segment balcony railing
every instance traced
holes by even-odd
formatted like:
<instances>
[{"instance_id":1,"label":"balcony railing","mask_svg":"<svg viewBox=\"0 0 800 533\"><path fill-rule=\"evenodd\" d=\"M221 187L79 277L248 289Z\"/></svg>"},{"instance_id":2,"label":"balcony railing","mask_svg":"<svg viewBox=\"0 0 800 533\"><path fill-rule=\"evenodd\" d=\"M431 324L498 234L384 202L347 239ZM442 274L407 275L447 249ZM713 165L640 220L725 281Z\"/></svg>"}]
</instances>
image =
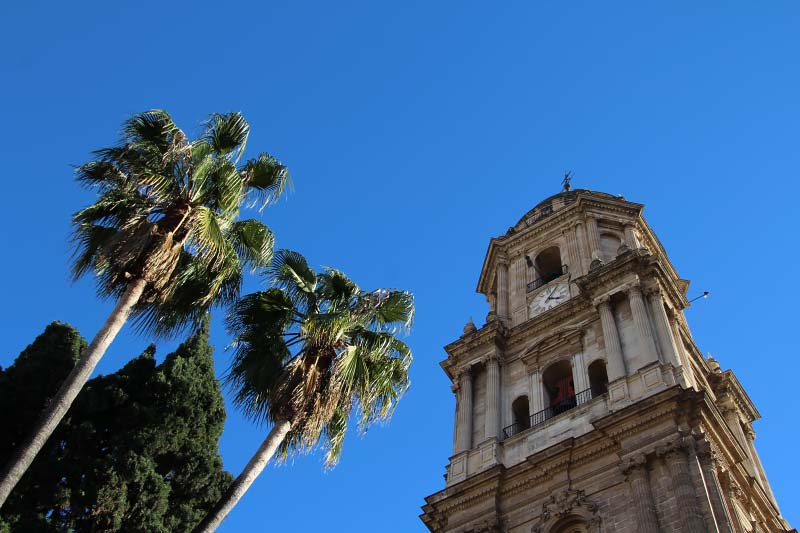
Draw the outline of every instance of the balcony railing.
<instances>
[{"instance_id":1,"label":"balcony railing","mask_svg":"<svg viewBox=\"0 0 800 533\"><path fill-rule=\"evenodd\" d=\"M539 278L527 284L527 292L531 292L543 286L560 277L568 272L568 265L562 265L560 270L556 270L543 275Z\"/></svg>"},{"instance_id":2,"label":"balcony railing","mask_svg":"<svg viewBox=\"0 0 800 533\"><path fill-rule=\"evenodd\" d=\"M530 226L542 219L553 214L554 210L551 204L546 206L544 206L537 212L525 220L526 227Z\"/></svg>"},{"instance_id":3,"label":"balcony railing","mask_svg":"<svg viewBox=\"0 0 800 533\"><path fill-rule=\"evenodd\" d=\"M552 405L530 416L528 421L519 421L503 429L503 439L508 438L528 429L535 427L554 417L559 415L576 407L584 404L595 398L605 394L605 387L595 387L580 392L570 397L555 405Z\"/></svg>"}]
</instances>

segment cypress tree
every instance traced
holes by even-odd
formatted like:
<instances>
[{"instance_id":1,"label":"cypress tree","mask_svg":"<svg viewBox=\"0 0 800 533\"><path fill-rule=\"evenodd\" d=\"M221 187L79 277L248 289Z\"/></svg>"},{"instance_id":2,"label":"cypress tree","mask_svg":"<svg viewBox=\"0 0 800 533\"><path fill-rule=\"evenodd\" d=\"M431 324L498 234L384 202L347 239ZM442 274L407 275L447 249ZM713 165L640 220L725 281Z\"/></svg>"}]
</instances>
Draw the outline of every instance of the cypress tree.
<instances>
[{"instance_id":1,"label":"cypress tree","mask_svg":"<svg viewBox=\"0 0 800 533\"><path fill-rule=\"evenodd\" d=\"M225 418L223 401L213 368L212 349L208 342L208 324L206 320L202 327L159 365L154 361L155 347L151 346L116 373L92 379L81 393L58 429L3 509L9 531L166 531L173 532L190 531L219 497L232 478L223 469L217 446ZM0 410L16 409L19 402L11 395L22 367L41 368L49 359L75 361L82 345L71 351L63 349L80 336L74 329L61 325L47 336L52 324L25 353L24 365L22 355L1 377ZM24 411L35 416L43 404L40 395L30 400L37 404ZM13 447L1 436L3 454ZM58 386L57 380L50 389L37 393L51 394ZM31 424L21 417L19 425Z\"/></svg>"}]
</instances>

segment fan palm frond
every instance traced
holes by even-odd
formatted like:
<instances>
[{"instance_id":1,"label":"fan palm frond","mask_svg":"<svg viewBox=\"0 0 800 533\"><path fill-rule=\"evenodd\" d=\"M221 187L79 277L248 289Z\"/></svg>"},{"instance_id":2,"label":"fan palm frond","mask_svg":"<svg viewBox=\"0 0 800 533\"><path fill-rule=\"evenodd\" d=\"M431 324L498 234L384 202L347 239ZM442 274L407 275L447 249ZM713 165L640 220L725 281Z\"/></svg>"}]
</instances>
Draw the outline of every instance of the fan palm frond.
<instances>
[{"instance_id":1,"label":"fan palm frond","mask_svg":"<svg viewBox=\"0 0 800 533\"><path fill-rule=\"evenodd\" d=\"M296 252L279 250L269 270L276 287L243 297L232 307L227 319L228 330L233 336L234 357L226 382L233 389L238 404L248 416L258 420L292 420L291 429L281 447L282 455L314 449L321 441L327 448L326 465L333 466L339 459L350 416L357 413L358 428L363 431L371 424L389 418L409 385L408 370L412 360L411 350L397 335L398 331L386 326L399 324L406 328L413 319L413 296L405 291L385 290L366 292L340 271L329 268L318 274L312 270L303 256Z\"/></svg>"}]
</instances>

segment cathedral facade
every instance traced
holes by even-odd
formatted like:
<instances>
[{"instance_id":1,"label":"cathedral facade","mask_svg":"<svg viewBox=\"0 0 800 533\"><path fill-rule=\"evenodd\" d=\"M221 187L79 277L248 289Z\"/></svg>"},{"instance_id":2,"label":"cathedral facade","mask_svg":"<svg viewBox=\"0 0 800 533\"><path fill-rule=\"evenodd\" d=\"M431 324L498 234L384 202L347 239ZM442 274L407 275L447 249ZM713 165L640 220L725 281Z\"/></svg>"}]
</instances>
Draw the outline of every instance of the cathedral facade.
<instances>
[{"instance_id":1,"label":"cathedral facade","mask_svg":"<svg viewBox=\"0 0 800 533\"><path fill-rule=\"evenodd\" d=\"M470 320L460 338L446 347L448 358L440 364L452 381L456 402L453 450L447 468L445 489L426 498L421 519L433 533L720 532L760 532L793 531L783 519L754 446L753 422L760 416L733 373L699 351L682 311L691 304L687 298L689 282L679 277L660 242L642 216L643 206L613 195L585 190L566 190L541 202L504 235L490 241L477 287L487 297L491 311L480 330Z\"/></svg>"}]
</instances>

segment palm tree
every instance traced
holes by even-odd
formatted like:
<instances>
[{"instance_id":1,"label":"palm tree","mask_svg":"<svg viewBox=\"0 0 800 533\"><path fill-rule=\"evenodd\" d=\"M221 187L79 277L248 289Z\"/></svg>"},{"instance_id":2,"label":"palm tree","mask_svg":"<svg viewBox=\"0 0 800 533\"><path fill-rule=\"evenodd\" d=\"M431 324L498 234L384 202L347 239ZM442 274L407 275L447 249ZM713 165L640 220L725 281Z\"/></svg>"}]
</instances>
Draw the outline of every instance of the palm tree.
<instances>
[{"instance_id":1,"label":"palm tree","mask_svg":"<svg viewBox=\"0 0 800 533\"><path fill-rule=\"evenodd\" d=\"M311 450L322 438L327 448L326 465L333 466L338 460L351 413L358 413L358 426L362 431L373 422L390 417L401 395L409 385L408 370L412 357L408 346L397 338L398 333L409 328L413 317L413 297L407 292L387 289L365 292L340 271L330 268L317 275L299 253L279 251L270 270L276 286L265 291L244 296L233 307L227 319L235 352L226 381L235 391L234 401L252 419L271 422L272 427L262 444L220 501L194 532L214 532L277 451L284 457L291 451Z\"/></svg>"},{"instance_id":2,"label":"palm tree","mask_svg":"<svg viewBox=\"0 0 800 533\"><path fill-rule=\"evenodd\" d=\"M54 398L49 403L28 439L18 445L16 454L2 472L0 480L0 507L50 436L129 316L133 316L141 330L167 335L198 322L213 303L232 303L238 298L243 268L260 269L271 262L274 237L268 228L256 220L238 220L241 203L246 202L263 207L276 200L290 183L287 169L267 153L240 164L250 127L240 113L211 115L200 137L191 142L165 111L154 110L132 116L124 124L121 144L95 152L96 159L76 169L77 181L98 192L98 201L73 215L75 251L72 272L75 280L92 271L98 279L98 294L118 300L112 312Z\"/></svg>"}]
</instances>

